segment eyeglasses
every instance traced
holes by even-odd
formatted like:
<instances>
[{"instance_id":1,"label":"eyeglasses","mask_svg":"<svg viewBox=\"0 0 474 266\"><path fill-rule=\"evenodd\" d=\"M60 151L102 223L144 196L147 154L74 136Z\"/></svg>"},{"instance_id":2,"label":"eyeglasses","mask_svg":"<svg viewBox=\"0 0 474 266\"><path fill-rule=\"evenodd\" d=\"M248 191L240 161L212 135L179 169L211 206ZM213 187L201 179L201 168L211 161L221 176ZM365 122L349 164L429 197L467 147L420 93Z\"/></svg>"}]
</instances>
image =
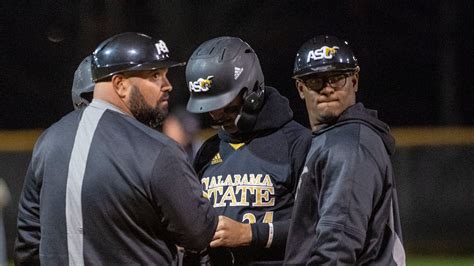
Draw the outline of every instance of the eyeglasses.
<instances>
[{"instance_id":1,"label":"eyeglasses","mask_svg":"<svg viewBox=\"0 0 474 266\"><path fill-rule=\"evenodd\" d=\"M302 80L304 79L300 80L310 89L314 91L319 93L324 87L326 83L332 88L336 89L345 86L348 77L353 75L353 71L349 73L341 73L333 75L326 77L312 77Z\"/></svg>"}]
</instances>

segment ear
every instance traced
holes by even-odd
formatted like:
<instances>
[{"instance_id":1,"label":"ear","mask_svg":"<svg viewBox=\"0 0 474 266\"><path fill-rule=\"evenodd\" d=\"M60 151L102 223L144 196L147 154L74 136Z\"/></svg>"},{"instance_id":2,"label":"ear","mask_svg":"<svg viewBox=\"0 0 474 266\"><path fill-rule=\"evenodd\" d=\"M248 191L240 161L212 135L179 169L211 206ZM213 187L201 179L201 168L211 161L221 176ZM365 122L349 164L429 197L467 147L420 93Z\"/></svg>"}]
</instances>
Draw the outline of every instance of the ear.
<instances>
[{"instance_id":1,"label":"ear","mask_svg":"<svg viewBox=\"0 0 474 266\"><path fill-rule=\"evenodd\" d=\"M123 99L124 98L128 95L129 86L127 86L127 78L124 76L120 74L116 74L118 75L113 75L112 78L111 83L112 81L112 85L118 96Z\"/></svg>"},{"instance_id":2,"label":"ear","mask_svg":"<svg viewBox=\"0 0 474 266\"><path fill-rule=\"evenodd\" d=\"M358 83L359 77L359 72L356 72L353 76L351 80L354 90L354 92L357 92L358 91L358 87L359 81Z\"/></svg>"},{"instance_id":3,"label":"ear","mask_svg":"<svg viewBox=\"0 0 474 266\"><path fill-rule=\"evenodd\" d=\"M304 83L300 80L296 80L295 83L295 85L299 94L300 98L303 100L305 99L304 94L305 87Z\"/></svg>"}]
</instances>

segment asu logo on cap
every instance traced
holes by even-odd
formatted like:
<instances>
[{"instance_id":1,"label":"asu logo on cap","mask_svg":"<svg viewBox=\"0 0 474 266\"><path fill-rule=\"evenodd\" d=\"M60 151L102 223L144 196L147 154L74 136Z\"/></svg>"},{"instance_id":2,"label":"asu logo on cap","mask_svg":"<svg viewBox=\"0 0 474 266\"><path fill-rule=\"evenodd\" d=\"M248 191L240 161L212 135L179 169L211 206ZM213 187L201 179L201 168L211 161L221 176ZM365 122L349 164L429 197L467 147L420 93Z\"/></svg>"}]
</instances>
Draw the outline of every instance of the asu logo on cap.
<instances>
[{"instance_id":1,"label":"asu logo on cap","mask_svg":"<svg viewBox=\"0 0 474 266\"><path fill-rule=\"evenodd\" d=\"M312 60L331 59L333 58L339 48L338 46L328 47L329 46L324 46L320 48L315 50L311 50L308 54L307 59L307 63L308 63Z\"/></svg>"},{"instance_id":2,"label":"asu logo on cap","mask_svg":"<svg viewBox=\"0 0 474 266\"><path fill-rule=\"evenodd\" d=\"M208 76L206 79L200 78L196 81L194 82L190 81L189 84L189 88L190 92L205 92L209 90L211 88L212 84L212 78L213 80L214 76Z\"/></svg>"}]
</instances>

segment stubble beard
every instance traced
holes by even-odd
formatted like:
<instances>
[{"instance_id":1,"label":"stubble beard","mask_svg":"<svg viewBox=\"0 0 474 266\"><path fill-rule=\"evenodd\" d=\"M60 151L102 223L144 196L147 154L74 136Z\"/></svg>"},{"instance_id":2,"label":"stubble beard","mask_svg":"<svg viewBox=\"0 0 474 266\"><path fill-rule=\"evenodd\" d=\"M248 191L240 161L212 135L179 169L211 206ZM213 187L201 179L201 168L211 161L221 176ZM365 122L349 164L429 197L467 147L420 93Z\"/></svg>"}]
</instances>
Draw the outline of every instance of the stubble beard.
<instances>
[{"instance_id":1,"label":"stubble beard","mask_svg":"<svg viewBox=\"0 0 474 266\"><path fill-rule=\"evenodd\" d=\"M341 112L339 112L336 110L331 109L327 109L325 110L320 110L316 111L316 120L318 125L328 125L332 124L338 119L341 114Z\"/></svg>"},{"instance_id":2,"label":"stubble beard","mask_svg":"<svg viewBox=\"0 0 474 266\"><path fill-rule=\"evenodd\" d=\"M160 108L158 101L155 108L154 108L146 103L144 96L140 93L139 89L134 85L131 89L130 99L129 102L130 110L133 115L137 120L146 125L154 129L160 129L168 113L168 110Z\"/></svg>"}]
</instances>

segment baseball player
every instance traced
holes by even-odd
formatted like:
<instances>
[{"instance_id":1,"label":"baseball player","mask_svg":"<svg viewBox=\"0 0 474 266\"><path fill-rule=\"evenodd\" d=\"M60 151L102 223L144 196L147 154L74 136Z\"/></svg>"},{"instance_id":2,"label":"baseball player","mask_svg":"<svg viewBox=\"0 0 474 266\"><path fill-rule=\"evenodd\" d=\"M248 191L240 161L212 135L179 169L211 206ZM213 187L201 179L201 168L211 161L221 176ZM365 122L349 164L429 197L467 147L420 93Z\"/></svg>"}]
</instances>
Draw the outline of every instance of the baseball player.
<instances>
[{"instance_id":1,"label":"baseball player","mask_svg":"<svg viewBox=\"0 0 474 266\"><path fill-rule=\"evenodd\" d=\"M130 32L113 36L99 45L92 55L92 77L95 84L93 100L87 107L71 112L46 130L36 143L26 177L19 205L18 222L18 234L15 246L15 264L20 265L158 265L177 264L177 245L193 250L202 250L211 242L218 222L218 217L208 200L203 197L201 187L184 153L175 142L153 129L160 124L167 112L169 95L172 87L167 78L168 69L185 64L171 60L169 49L163 40L152 38L143 34Z\"/></svg>"},{"instance_id":2,"label":"baseball player","mask_svg":"<svg viewBox=\"0 0 474 266\"><path fill-rule=\"evenodd\" d=\"M395 143L388 126L377 118L377 112L366 108L360 103L356 103L356 93L359 87L359 67L356 59L347 42L342 41L335 37L323 35L313 38L302 45L297 54L294 69L294 77L300 97L305 101L313 134L312 145L307 157L298 188L293 215L296 219L292 219L286 250L285 265L405 265L405 257L400 227L397 196L390 157L394 151Z\"/></svg>"},{"instance_id":3,"label":"baseball player","mask_svg":"<svg viewBox=\"0 0 474 266\"><path fill-rule=\"evenodd\" d=\"M264 76L257 56L254 51L246 42L234 37L218 37L205 42L196 49L190 58L186 70L186 79L189 86L190 96L187 106L187 110L194 113L209 113L215 125L219 126L218 134L208 139L197 153L194 163L194 167L200 179L204 193L219 214L219 225L211 243L210 255L214 265L242 265L264 263L282 264L297 182L311 138L309 130L295 122L287 99L279 94L276 89L264 85Z\"/></svg>"}]
</instances>

